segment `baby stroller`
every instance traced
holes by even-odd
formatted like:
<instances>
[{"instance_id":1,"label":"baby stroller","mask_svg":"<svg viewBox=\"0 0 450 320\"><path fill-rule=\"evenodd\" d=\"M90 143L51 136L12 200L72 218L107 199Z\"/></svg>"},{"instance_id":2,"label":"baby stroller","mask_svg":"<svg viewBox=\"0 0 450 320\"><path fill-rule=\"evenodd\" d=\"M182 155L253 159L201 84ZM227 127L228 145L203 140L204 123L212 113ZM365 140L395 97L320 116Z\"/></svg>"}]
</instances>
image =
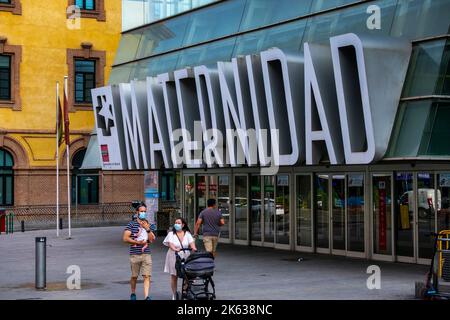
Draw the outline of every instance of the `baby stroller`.
<instances>
[{"instance_id":1,"label":"baby stroller","mask_svg":"<svg viewBox=\"0 0 450 320\"><path fill-rule=\"evenodd\" d=\"M212 278L214 271L214 258L212 254L208 252L193 252L185 259L181 258L177 251L175 252L176 258L176 264L177 276L183 280L181 290L176 292L176 300L213 300L216 298L215 293L215 286ZM181 251L191 251L191 248L182 248Z\"/></svg>"}]
</instances>

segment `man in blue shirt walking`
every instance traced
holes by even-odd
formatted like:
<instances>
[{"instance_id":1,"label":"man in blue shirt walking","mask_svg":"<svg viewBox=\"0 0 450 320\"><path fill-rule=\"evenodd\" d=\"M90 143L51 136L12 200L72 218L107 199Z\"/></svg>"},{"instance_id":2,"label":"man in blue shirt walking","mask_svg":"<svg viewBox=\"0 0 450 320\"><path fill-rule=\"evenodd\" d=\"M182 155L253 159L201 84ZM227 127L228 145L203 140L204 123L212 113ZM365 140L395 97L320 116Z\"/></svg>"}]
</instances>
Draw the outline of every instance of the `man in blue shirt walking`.
<instances>
[{"instance_id":1,"label":"man in blue shirt walking","mask_svg":"<svg viewBox=\"0 0 450 320\"><path fill-rule=\"evenodd\" d=\"M137 211L136 219L129 222L124 231L123 236L123 241L131 245L129 249L131 270L132 273L130 282L131 288L131 293L130 300L136 300L136 285L139 274L141 273L144 279L144 294L145 300L150 300L149 294L150 288L150 281L152 270L152 261L149 246L144 247L147 243L151 243L155 238L155 236L151 230L149 223L145 220L147 208L145 203L140 203L136 209ZM136 240L137 237L141 228L145 229L148 234L148 241L140 241Z\"/></svg>"}]
</instances>

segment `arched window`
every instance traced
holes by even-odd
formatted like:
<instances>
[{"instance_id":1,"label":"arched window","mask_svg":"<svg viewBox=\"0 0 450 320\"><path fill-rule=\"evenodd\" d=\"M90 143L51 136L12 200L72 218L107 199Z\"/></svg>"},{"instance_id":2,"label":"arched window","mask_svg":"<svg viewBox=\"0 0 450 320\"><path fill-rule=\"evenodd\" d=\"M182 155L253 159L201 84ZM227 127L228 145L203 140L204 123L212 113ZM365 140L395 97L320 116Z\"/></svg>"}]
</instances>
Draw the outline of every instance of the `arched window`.
<instances>
[{"instance_id":1,"label":"arched window","mask_svg":"<svg viewBox=\"0 0 450 320\"><path fill-rule=\"evenodd\" d=\"M98 171L88 170L84 170L80 169L82 165L86 153L86 149L82 149L75 153L72 159L72 203L83 204L97 204L99 201L99 191Z\"/></svg>"},{"instance_id":2,"label":"arched window","mask_svg":"<svg viewBox=\"0 0 450 320\"><path fill-rule=\"evenodd\" d=\"M8 206L13 205L14 199L14 174L13 169L14 163L12 155L7 151L3 149L0 149L0 206Z\"/></svg>"}]
</instances>

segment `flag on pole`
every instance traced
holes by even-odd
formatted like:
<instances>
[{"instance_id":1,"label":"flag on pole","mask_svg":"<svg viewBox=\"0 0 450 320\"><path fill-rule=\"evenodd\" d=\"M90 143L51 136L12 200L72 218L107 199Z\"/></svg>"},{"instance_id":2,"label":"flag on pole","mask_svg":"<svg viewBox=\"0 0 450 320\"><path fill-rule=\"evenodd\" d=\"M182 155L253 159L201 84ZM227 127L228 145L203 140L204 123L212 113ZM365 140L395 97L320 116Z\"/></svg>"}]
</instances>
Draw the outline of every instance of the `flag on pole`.
<instances>
[{"instance_id":1,"label":"flag on pole","mask_svg":"<svg viewBox=\"0 0 450 320\"><path fill-rule=\"evenodd\" d=\"M69 120L69 112L68 108L69 108L68 104L67 93L67 84L65 84L64 87L64 137L65 143L66 145L70 145L70 139Z\"/></svg>"},{"instance_id":2,"label":"flag on pole","mask_svg":"<svg viewBox=\"0 0 450 320\"><path fill-rule=\"evenodd\" d=\"M63 141L63 126L62 115L62 111L60 99L58 96L58 102L57 100L58 106L58 108L57 113L58 113L56 126L57 138L58 143L58 147L61 146L61 145Z\"/></svg>"}]
</instances>

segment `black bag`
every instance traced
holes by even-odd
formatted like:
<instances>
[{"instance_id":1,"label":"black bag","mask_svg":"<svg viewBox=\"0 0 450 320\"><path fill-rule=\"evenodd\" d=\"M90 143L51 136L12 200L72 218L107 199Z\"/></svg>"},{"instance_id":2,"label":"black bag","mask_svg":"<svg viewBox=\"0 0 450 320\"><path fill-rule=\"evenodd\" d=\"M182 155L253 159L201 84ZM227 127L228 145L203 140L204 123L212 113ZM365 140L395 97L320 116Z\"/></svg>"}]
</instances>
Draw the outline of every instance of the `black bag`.
<instances>
[{"instance_id":1,"label":"black bag","mask_svg":"<svg viewBox=\"0 0 450 320\"><path fill-rule=\"evenodd\" d=\"M180 278L184 278L185 276L184 262L182 258L177 254L176 253L176 258L175 269L176 267L177 276Z\"/></svg>"},{"instance_id":2,"label":"black bag","mask_svg":"<svg viewBox=\"0 0 450 320\"><path fill-rule=\"evenodd\" d=\"M184 278L185 276L185 267L184 269L185 261L178 255L180 254L175 253L176 258L175 267L176 268L177 276L180 278ZM181 241L177 234L175 233L180 243L181 249L184 249Z\"/></svg>"}]
</instances>

